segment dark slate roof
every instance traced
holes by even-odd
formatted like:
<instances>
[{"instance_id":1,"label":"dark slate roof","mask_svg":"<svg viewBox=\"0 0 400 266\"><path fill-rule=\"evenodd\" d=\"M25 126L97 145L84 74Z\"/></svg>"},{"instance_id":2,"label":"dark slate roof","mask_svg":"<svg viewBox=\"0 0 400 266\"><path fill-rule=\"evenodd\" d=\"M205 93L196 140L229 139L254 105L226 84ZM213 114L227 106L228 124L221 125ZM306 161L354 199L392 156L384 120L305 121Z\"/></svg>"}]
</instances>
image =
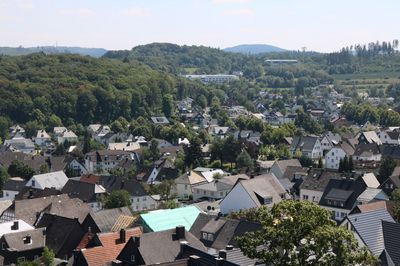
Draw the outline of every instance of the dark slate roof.
<instances>
[{"instance_id":1,"label":"dark slate roof","mask_svg":"<svg viewBox=\"0 0 400 266\"><path fill-rule=\"evenodd\" d=\"M10 178L4 183L3 190L15 191L19 191L23 190L24 187L25 189L25 183L26 185L27 181L22 179L21 180L16 178Z\"/></svg>"},{"instance_id":2,"label":"dark slate roof","mask_svg":"<svg viewBox=\"0 0 400 266\"><path fill-rule=\"evenodd\" d=\"M328 171L324 169L312 168L309 173L300 186L300 189L305 189L319 191L324 191L326 187L331 179L339 179L341 178L341 174L337 172L332 171Z\"/></svg>"},{"instance_id":3,"label":"dark slate roof","mask_svg":"<svg viewBox=\"0 0 400 266\"><path fill-rule=\"evenodd\" d=\"M94 213L90 213L91 216L102 233L103 232L111 232L116 223L121 216L127 216L132 217L132 213L128 207L120 207L122 208L118 208L103 210Z\"/></svg>"},{"instance_id":4,"label":"dark slate roof","mask_svg":"<svg viewBox=\"0 0 400 266\"><path fill-rule=\"evenodd\" d=\"M378 144L374 143L365 144L361 143L357 145L355 151L354 150L354 155L357 156L368 157L373 155L380 154L381 152L379 147Z\"/></svg>"},{"instance_id":5,"label":"dark slate roof","mask_svg":"<svg viewBox=\"0 0 400 266\"><path fill-rule=\"evenodd\" d=\"M382 220L382 226L384 242L384 247L387 253L389 254L395 265L400 265L400 224L396 223L393 222L395 221L390 222L389 220Z\"/></svg>"},{"instance_id":6,"label":"dark slate roof","mask_svg":"<svg viewBox=\"0 0 400 266\"><path fill-rule=\"evenodd\" d=\"M358 197L366 188L365 182L356 181L352 179L331 179L328 183L320 200L319 204L321 205L350 210L355 206ZM334 193L338 193L338 195L334 199ZM338 201L343 202L343 206L341 206ZM332 201L336 201L336 205L334 202Z\"/></svg>"},{"instance_id":7,"label":"dark slate roof","mask_svg":"<svg viewBox=\"0 0 400 266\"><path fill-rule=\"evenodd\" d=\"M294 136L292 142L290 149L293 151L297 150L298 149L301 151L312 151L315 145L318 140L318 137L314 136Z\"/></svg>"},{"instance_id":8,"label":"dark slate roof","mask_svg":"<svg viewBox=\"0 0 400 266\"><path fill-rule=\"evenodd\" d=\"M400 166L396 166L393 171L391 175L388 179L390 179L392 183L397 187L395 188L400 188ZM386 180L383 182L386 183Z\"/></svg>"},{"instance_id":9,"label":"dark slate roof","mask_svg":"<svg viewBox=\"0 0 400 266\"><path fill-rule=\"evenodd\" d=\"M37 156L29 155L21 152L17 152L5 151L0 153L0 163L4 168L8 168L12 161L17 160L22 162L30 167L37 173L42 165L48 165L47 160L46 162L47 157L43 156Z\"/></svg>"},{"instance_id":10,"label":"dark slate roof","mask_svg":"<svg viewBox=\"0 0 400 266\"><path fill-rule=\"evenodd\" d=\"M92 184L85 182L81 182L77 180L69 179L61 191L64 194L68 194L69 197L74 198L78 198L85 202L92 202L96 201L96 195L95 190L96 184Z\"/></svg>"},{"instance_id":11,"label":"dark slate roof","mask_svg":"<svg viewBox=\"0 0 400 266\"><path fill-rule=\"evenodd\" d=\"M381 148L383 158L384 157L389 156L393 158L394 159L400 160L400 146L398 145L391 145L383 144Z\"/></svg>"},{"instance_id":12,"label":"dark slate roof","mask_svg":"<svg viewBox=\"0 0 400 266\"><path fill-rule=\"evenodd\" d=\"M80 225L78 219L73 219L45 213L39 219L35 226L40 228L41 227L46 227L46 245L54 251L56 255L60 255L60 251L61 253L64 248L68 250L67 254L72 252L80 242L84 234L84 231Z\"/></svg>"},{"instance_id":13,"label":"dark slate roof","mask_svg":"<svg viewBox=\"0 0 400 266\"><path fill-rule=\"evenodd\" d=\"M47 230L44 228L38 228L36 229L6 234L3 235L4 239L6 242L9 248L19 252L21 251L25 251L43 248L46 244L45 239L45 235L44 231ZM27 236L31 236L31 244L25 244L23 239Z\"/></svg>"},{"instance_id":14,"label":"dark slate roof","mask_svg":"<svg viewBox=\"0 0 400 266\"><path fill-rule=\"evenodd\" d=\"M144 196L148 195L144 188L143 187L138 181L131 179L126 180L128 179L122 177L110 176L101 176L99 182L106 190L109 194L110 193L115 190L119 190L123 189L128 191L132 196Z\"/></svg>"},{"instance_id":15,"label":"dark slate roof","mask_svg":"<svg viewBox=\"0 0 400 266\"><path fill-rule=\"evenodd\" d=\"M148 265L175 261L180 253L180 241L187 241L190 246L205 252L206 248L204 246L194 235L187 231L185 231L185 237L180 239L175 236L176 228L167 230L156 232L147 233L140 236L140 245L138 249L141 256L145 264ZM128 252L129 254L129 250L130 245L135 240L131 237L129 241L121 253L122 254Z\"/></svg>"},{"instance_id":16,"label":"dark slate roof","mask_svg":"<svg viewBox=\"0 0 400 266\"><path fill-rule=\"evenodd\" d=\"M388 212L384 209L364 213L352 214L346 218L361 238L362 240L368 248L375 256L379 256L385 247L383 229L382 225L382 221L387 221L393 223L395 222Z\"/></svg>"},{"instance_id":17,"label":"dark slate roof","mask_svg":"<svg viewBox=\"0 0 400 266\"><path fill-rule=\"evenodd\" d=\"M15 200L33 199L36 198L48 197L54 195L60 195L61 193L61 191L54 188L50 188L40 189L29 187L25 187L15 196Z\"/></svg>"},{"instance_id":18,"label":"dark slate roof","mask_svg":"<svg viewBox=\"0 0 400 266\"><path fill-rule=\"evenodd\" d=\"M389 137L393 140L398 140L400 135L400 132L398 131L388 131L386 132Z\"/></svg>"},{"instance_id":19,"label":"dark slate roof","mask_svg":"<svg viewBox=\"0 0 400 266\"><path fill-rule=\"evenodd\" d=\"M295 176L295 175L304 176L308 174L308 172L309 168L305 167L297 166L287 166L286 170L281 178L284 179L286 178L292 182L294 182Z\"/></svg>"},{"instance_id":20,"label":"dark slate roof","mask_svg":"<svg viewBox=\"0 0 400 266\"><path fill-rule=\"evenodd\" d=\"M216 249L222 249L229 245L238 246L235 242L235 237L242 236L245 232L249 232L256 231L262 229L260 224L242 220L237 220L227 219L223 217L219 217L202 213L200 213L190 229L190 232L199 239L207 246ZM202 240L202 230L210 233L214 233L214 240L213 242ZM211 227L214 230L210 230Z\"/></svg>"},{"instance_id":21,"label":"dark slate roof","mask_svg":"<svg viewBox=\"0 0 400 266\"><path fill-rule=\"evenodd\" d=\"M383 266L395 266L395 265L392 259L386 250L384 249L379 257L380 265Z\"/></svg>"}]
</instances>

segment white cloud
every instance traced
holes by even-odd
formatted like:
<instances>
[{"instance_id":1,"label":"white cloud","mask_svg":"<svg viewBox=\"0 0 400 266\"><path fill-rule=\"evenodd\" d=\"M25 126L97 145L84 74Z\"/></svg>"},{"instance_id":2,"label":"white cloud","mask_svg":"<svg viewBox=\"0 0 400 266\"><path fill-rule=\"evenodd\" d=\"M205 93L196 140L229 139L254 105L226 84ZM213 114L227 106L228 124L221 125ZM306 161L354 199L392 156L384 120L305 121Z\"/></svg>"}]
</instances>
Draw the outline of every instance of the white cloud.
<instances>
[{"instance_id":1,"label":"white cloud","mask_svg":"<svg viewBox=\"0 0 400 266\"><path fill-rule=\"evenodd\" d=\"M213 0L211 1L215 4L236 4L249 3L253 0Z\"/></svg>"},{"instance_id":2,"label":"white cloud","mask_svg":"<svg viewBox=\"0 0 400 266\"><path fill-rule=\"evenodd\" d=\"M150 12L149 9L137 7L130 7L132 8L127 8L120 11L121 15L129 17L146 17L150 16Z\"/></svg>"},{"instance_id":3,"label":"white cloud","mask_svg":"<svg viewBox=\"0 0 400 266\"><path fill-rule=\"evenodd\" d=\"M18 8L25 9L32 9L33 7L33 1L31 0L20 0L16 2L18 3L17 4Z\"/></svg>"},{"instance_id":4,"label":"white cloud","mask_svg":"<svg viewBox=\"0 0 400 266\"><path fill-rule=\"evenodd\" d=\"M74 9L65 9L61 11L61 14L69 16L76 16L82 18L89 18L95 16L96 12L91 9L85 8L78 8Z\"/></svg>"},{"instance_id":5,"label":"white cloud","mask_svg":"<svg viewBox=\"0 0 400 266\"><path fill-rule=\"evenodd\" d=\"M227 16L250 16L254 15L254 10L252 9L245 8L243 9L232 9L224 10L222 13L222 15Z\"/></svg>"}]
</instances>

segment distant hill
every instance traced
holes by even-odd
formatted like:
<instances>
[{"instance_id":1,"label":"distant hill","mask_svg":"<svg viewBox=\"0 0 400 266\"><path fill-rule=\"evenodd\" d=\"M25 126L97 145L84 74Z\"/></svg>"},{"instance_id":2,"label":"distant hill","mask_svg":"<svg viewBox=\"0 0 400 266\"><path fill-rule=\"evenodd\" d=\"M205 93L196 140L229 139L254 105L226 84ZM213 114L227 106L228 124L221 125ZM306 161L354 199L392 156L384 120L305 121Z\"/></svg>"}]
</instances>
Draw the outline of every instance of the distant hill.
<instances>
[{"instance_id":1,"label":"distant hill","mask_svg":"<svg viewBox=\"0 0 400 266\"><path fill-rule=\"evenodd\" d=\"M39 52L43 52L46 54L73 54L86 55L98 58L104 55L108 50L101 48L84 48L80 47L52 46L39 46L37 47L26 47L28 48L20 47L0 47L0 54L4 55L15 56L26 55Z\"/></svg>"},{"instance_id":2,"label":"distant hill","mask_svg":"<svg viewBox=\"0 0 400 266\"><path fill-rule=\"evenodd\" d=\"M223 49L224 51L229 52L239 53L248 54L256 54L274 52L284 52L288 50L282 48L270 45L264 44L241 44L243 45L238 45L236 46Z\"/></svg>"}]
</instances>

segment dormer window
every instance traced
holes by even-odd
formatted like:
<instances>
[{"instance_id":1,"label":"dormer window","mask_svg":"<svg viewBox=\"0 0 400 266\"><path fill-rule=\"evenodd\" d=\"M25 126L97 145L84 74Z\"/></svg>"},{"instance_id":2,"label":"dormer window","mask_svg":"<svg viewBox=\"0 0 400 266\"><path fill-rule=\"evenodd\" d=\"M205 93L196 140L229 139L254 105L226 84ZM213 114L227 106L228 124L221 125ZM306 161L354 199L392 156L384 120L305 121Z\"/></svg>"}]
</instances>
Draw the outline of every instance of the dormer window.
<instances>
[{"instance_id":1,"label":"dormer window","mask_svg":"<svg viewBox=\"0 0 400 266\"><path fill-rule=\"evenodd\" d=\"M202 232L202 239L204 240L213 241L214 239L214 235L212 233Z\"/></svg>"},{"instance_id":2,"label":"dormer window","mask_svg":"<svg viewBox=\"0 0 400 266\"><path fill-rule=\"evenodd\" d=\"M264 197L264 205L271 204L273 200L272 197Z\"/></svg>"},{"instance_id":3,"label":"dormer window","mask_svg":"<svg viewBox=\"0 0 400 266\"><path fill-rule=\"evenodd\" d=\"M29 245L32 244L32 240L31 236L27 236L23 238L24 245L25 244Z\"/></svg>"}]
</instances>

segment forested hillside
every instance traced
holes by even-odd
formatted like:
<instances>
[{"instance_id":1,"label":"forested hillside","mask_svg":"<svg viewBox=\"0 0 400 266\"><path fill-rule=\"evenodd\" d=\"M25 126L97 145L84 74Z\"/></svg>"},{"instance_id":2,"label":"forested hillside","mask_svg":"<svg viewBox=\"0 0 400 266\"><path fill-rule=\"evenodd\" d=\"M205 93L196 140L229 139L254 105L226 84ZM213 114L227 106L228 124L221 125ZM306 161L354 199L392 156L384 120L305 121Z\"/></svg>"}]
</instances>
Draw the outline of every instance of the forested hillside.
<instances>
[{"instance_id":1,"label":"forested hillside","mask_svg":"<svg viewBox=\"0 0 400 266\"><path fill-rule=\"evenodd\" d=\"M41 53L15 57L0 56L0 115L13 122L22 123L33 121L40 125L53 126L61 123L68 126L78 123L85 125L95 122L109 123L121 116L128 120L137 117L163 113L163 106L174 105L173 100L189 95L195 98L201 95L209 102L215 94L213 87L206 87L201 84L184 80L169 74L153 70L148 67L137 62L124 63L116 60L91 58L75 55L46 55Z\"/></svg>"}]
</instances>

